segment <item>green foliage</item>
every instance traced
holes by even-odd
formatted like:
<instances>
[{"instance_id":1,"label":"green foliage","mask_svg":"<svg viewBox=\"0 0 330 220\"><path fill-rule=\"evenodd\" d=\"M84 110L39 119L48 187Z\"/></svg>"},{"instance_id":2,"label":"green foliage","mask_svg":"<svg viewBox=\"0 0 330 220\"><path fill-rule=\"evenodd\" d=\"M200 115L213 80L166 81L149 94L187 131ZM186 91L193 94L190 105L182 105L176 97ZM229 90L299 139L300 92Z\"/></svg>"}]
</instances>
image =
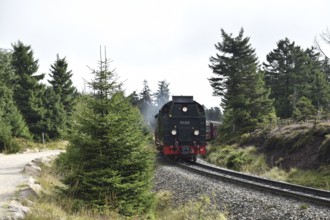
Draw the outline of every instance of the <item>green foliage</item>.
<instances>
[{"instance_id":1,"label":"green foliage","mask_svg":"<svg viewBox=\"0 0 330 220\"><path fill-rule=\"evenodd\" d=\"M251 146L244 148L240 148L234 145L227 145L225 146L212 146L212 148L209 152L207 156L207 161L208 161L214 164L238 171L242 171L256 173L261 173L268 168L263 155L257 155L256 148Z\"/></svg>"},{"instance_id":2,"label":"green foliage","mask_svg":"<svg viewBox=\"0 0 330 220\"><path fill-rule=\"evenodd\" d=\"M49 138L53 139L60 138L65 136L70 126L70 122L71 116L73 112L74 106L76 104L77 92L73 84L71 79L72 75L72 71L68 71L68 64L65 57L61 60L57 54L57 58L53 65L51 65L50 74L51 80L47 80L52 86L46 89L45 99L43 101L44 105L47 110L45 114L44 126Z\"/></svg>"},{"instance_id":3,"label":"green foliage","mask_svg":"<svg viewBox=\"0 0 330 220\"><path fill-rule=\"evenodd\" d=\"M220 53L215 56L210 58L211 65L210 66L216 76L209 79L211 86L213 87L214 95L221 96L223 101L224 117L223 125L221 129L223 133L230 135L233 134L240 134L251 131L275 120L275 111L272 105L273 100L268 99L271 90L265 88L262 72L258 71L258 61L254 50L250 45L248 37L243 37L244 30L242 29L237 37L233 37L221 29L223 41L216 44L216 48Z\"/></svg>"},{"instance_id":4,"label":"green foliage","mask_svg":"<svg viewBox=\"0 0 330 220\"><path fill-rule=\"evenodd\" d=\"M204 196L192 201L189 201L184 205L173 207L173 196L171 192L167 191L162 191L156 192L156 208L153 212L155 213L130 216L124 216L119 214L115 211L111 210L100 212L97 208L84 205L78 210L73 211L77 202L70 197L58 193L60 188L61 189L66 187L60 180L62 174L58 172L57 167L50 164L41 164L41 175L38 180L42 187L42 192L40 197L35 202L34 200L30 211L24 219L30 220L43 219L41 220L47 219L51 220L56 219L85 220L96 219L96 220L113 219L119 220L122 219L155 219L159 220L188 219L215 219L224 220L226 219L226 215L218 211L215 205L211 203L211 198Z\"/></svg>"},{"instance_id":5,"label":"green foliage","mask_svg":"<svg viewBox=\"0 0 330 220\"><path fill-rule=\"evenodd\" d=\"M11 64L12 58L12 53L9 52L0 48L0 72L1 82L6 85L7 85L10 89L17 79L17 76L16 76L12 66Z\"/></svg>"},{"instance_id":6,"label":"green foliage","mask_svg":"<svg viewBox=\"0 0 330 220\"><path fill-rule=\"evenodd\" d=\"M325 135L326 139L323 141L318 150L319 154L319 158L326 164L330 164L330 135Z\"/></svg>"},{"instance_id":7,"label":"green foliage","mask_svg":"<svg viewBox=\"0 0 330 220\"><path fill-rule=\"evenodd\" d=\"M43 125L44 130L47 137L46 138L54 139L58 139L64 136L66 132L67 128L67 123L68 117L66 113L63 105L60 101L60 96L57 94L55 94L53 87L47 87L45 92L45 96L43 98L43 106L45 107L46 111L44 116Z\"/></svg>"},{"instance_id":8,"label":"green foliage","mask_svg":"<svg viewBox=\"0 0 330 220\"><path fill-rule=\"evenodd\" d=\"M18 137L30 138L30 134L27 126L13 99L13 92L9 87L15 78L14 72L11 66L11 54L5 51L0 50L0 80L1 78L0 87L0 151L12 152L16 152L20 150L20 147L18 146L13 138Z\"/></svg>"},{"instance_id":9,"label":"green foliage","mask_svg":"<svg viewBox=\"0 0 330 220\"><path fill-rule=\"evenodd\" d=\"M297 105L300 99L300 105L301 103L301 98L305 97L310 100L315 109L319 110L328 108L330 101L330 85L326 78L326 65L320 61L320 55L316 53L314 48L304 50L293 42L291 43L289 39L285 38L277 43L277 48L275 49L267 55L267 63L263 64L266 72L265 77L266 85L271 88L271 93L270 97L275 99L274 105L278 116L282 118L299 117L305 113L297 111Z\"/></svg>"},{"instance_id":10,"label":"green foliage","mask_svg":"<svg viewBox=\"0 0 330 220\"><path fill-rule=\"evenodd\" d=\"M77 198L90 202L92 206L117 209L123 214L129 215L135 213L142 213L151 208L152 204L150 189L150 183L153 153L148 148L144 147L146 143L143 135L141 131L141 123L137 109L131 107L128 101L121 94L117 94L112 97L108 114L103 117L92 112L93 106L97 105L97 101L93 100L83 109L78 124L77 133L72 135L70 144L67 151L68 160L74 172L68 176L65 182L69 184L71 194L77 195Z\"/></svg>"},{"instance_id":11,"label":"green foliage","mask_svg":"<svg viewBox=\"0 0 330 220\"><path fill-rule=\"evenodd\" d=\"M65 57L61 59L60 59L58 55L57 54L57 59L53 65L51 65L50 74L49 74L52 79L47 81L51 84L54 91L56 95L60 96L60 102L64 109L66 113L67 117L71 116L77 95L77 93L76 89L73 85L73 83L71 79L73 74L72 75L72 71L68 71L68 64Z\"/></svg>"},{"instance_id":12,"label":"green foliage","mask_svg":"<svg viewBox=\"0 0 330 220\"><path fill-rule=\"evenodd\" d=\"M43 122L45 111L42 101L42 97L44 96L45 87L38 82L44 78L44 74L39 75L35 75L38 69L38 60L35 60L33 56L33 52L30 46L25 46L22 42L18 41L17 43L12 45L13 47L12 61L11 61L17 80L13 85L14 89L14 99L19 110L22 114L25 120L29 127L30 132L36 137L34 138L40 138L43 131Z\"/></svg>"},{"instance_id":13,"label":"green foliage","mask_svg":"<svg viewBox=\"0 0 330 220\"><path fill-rule=\"evenodd\" d=\"M95 91L93 96L88 96L84 98L84 102L79 104L78 109L74 118L74 122L67 153L62 156L61 161L62 166L66 171L65 183L68 184L68 194L75 198L80 209L82 204L85 204L103 212L107 210L117 210L124 215L131 215L145 213L149 212L153 205L153 198L151 192L151 182L154 159L154 153L150 148L146 147L146 138L142 131L143 126L141 116L137 108L132 106L129 99L125 98L118 85L114 80L114 73L108 70L107 61L102 61L99 71L94 71L95 79L91 84Z\"/></svg>"},{"instance_id":14,"label":"green foliage","mask_svg":"<svg viewBox=\"0 0 330 220\"><path fill-rule=\"evenodd\" d=\"M307 119L311 119L315 118L316 112L316 110L311 101L307 98L303 96L297 102L295 108L294 106L293 114L293 118L297 120L298 121L303 121Z\"/></svg>"},{"instance_id":15,"label":"green foliage","mask_svg":"<svg viewBox=\"0 0 330 220\"><path fill-rule=\"evenodd\" d=\"M205 111L206 117L207 120L220 121L222 121L222 113L219 107L211 107L210 109L206 109Z\"/></svg>"},{"instance_id":16,"label":"green foliage","mask_svg":"<svg viewBox=\"0 0 330 220\"><path fill-rule=\"evenodd\" d=\"M307 170L291 169L289 173L288 172L288 177L287 181L293 183L306 186L318 188L328 190L330 190L330 167L328 166L323 166L316 170Z\"/></svg>"}]
</instances>

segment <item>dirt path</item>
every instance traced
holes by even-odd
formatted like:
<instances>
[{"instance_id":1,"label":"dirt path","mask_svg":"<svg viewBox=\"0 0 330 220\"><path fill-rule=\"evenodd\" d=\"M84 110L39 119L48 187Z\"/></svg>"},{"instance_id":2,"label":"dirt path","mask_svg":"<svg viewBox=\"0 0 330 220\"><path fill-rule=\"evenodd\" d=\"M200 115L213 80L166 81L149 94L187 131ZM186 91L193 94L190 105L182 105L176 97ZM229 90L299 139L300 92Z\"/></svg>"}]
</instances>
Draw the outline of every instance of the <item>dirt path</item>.
<instances>
[{"instance_id":1,"label":"dirt path","mask_svg":"<svg viewBox=\"0 0 330 220\"><path fill-rule=\"evenodd\" d=\"M34 159L58 154L62 151L58 150L49 150L51 151L46 151L35 153L29 153L9 155L4 155L0 154L0 218L5 210L4 208L12 199L16 191L18 186L28 181L28 177L23 172L24 166L28 163Z\"/></svg>"}]
</instances>

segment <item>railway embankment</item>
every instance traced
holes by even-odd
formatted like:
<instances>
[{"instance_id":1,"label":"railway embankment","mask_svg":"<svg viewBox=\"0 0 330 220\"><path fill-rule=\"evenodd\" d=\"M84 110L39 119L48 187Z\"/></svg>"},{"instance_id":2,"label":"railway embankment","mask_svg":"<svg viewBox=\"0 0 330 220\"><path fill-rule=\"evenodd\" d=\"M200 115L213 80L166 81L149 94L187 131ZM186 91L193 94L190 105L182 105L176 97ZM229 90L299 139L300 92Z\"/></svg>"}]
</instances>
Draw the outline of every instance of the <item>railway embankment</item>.
<instances>
[{"instance_id":1,"label":"railway embankment","mask_svg":"<svg viewBox=\"0 0 330 220\"><path fill-rule=\"evenodd\" d=\"M330 122L323 122L321 123L305 123L277 126L277 128L257 130L250 133L244 134L240 137L226 143L214 144L209 151L207 159L211 163L239 171L251 173L280 180L323 189L330 190Z\"/></svg>"}]
</instances>

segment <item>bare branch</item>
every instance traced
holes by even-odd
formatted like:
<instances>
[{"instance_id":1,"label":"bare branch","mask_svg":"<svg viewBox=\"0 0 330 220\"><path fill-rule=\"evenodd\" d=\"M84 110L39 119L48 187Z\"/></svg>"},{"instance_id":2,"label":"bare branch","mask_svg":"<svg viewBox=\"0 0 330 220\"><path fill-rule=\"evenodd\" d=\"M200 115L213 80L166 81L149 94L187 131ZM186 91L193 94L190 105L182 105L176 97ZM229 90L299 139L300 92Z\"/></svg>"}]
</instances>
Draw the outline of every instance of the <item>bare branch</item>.
<instances>
[{"instance_id":1,"label":"bare branch","mask_svg":"<svg viewBox=\"0 0 330 220\"><path fill-rule=\"evenodd\" d=\"M328 58L328 57L322 49L319 43L319 42L315 36L314 43L316 44L316 48L321 52L324 57Z\"/></svg>"},{"instance_id":2,"label":"bare branch","mask_svg":"<svg viewBox=\"0 0 330 220\"><path fill-rule=\"evenodd\" d=\"M330 43L330 33L328 27L327 30L320 35L320 36L324 42L328 43L329 45Z\"/></svg>"}]
</instances>

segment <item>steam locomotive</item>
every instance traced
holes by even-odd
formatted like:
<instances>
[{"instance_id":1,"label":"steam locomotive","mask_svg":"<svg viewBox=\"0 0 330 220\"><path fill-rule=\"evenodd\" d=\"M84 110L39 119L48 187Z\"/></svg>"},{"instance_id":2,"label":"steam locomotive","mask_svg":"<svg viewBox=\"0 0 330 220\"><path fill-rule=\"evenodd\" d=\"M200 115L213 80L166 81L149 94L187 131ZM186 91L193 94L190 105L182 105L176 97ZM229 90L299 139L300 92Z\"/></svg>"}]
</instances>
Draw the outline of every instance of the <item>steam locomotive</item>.
<instances>
[{"instance_id":1,"label":"steam locomotive","mask_svg":"<svg viewBox=\"0 0 330 220\"><path fill-rule=\"evenodd\" d=\"M197 159L197 155L201 154L202 155L206 154L206 124L205 111L202 105L193 100L193 96L172 96L172 101L168 102L160 109L158 114L155 116L156 120L155 135L155 141L158 151L175 159L182 158L190 160L195 162Z\"/></svg>"}]
</instances>

